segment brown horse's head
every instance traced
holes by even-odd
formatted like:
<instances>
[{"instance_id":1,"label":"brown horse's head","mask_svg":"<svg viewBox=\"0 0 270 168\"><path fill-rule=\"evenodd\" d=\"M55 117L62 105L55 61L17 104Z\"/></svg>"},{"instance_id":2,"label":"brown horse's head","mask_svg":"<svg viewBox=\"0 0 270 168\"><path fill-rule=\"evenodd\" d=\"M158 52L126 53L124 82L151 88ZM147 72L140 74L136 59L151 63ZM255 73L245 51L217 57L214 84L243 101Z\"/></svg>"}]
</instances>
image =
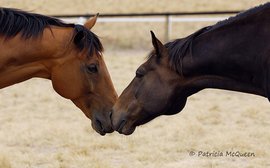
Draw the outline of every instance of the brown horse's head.
<instances>
[{"instance_id":1,"label":"brown horse's head","mask_svg":"<svg viewBox=\"0 0 270 168\"><path fill-rule=\"evenodd\" d=\"M73 103L83 111L86 116L92 120L92 126L96 131L102 135L104 135L113 131L110 118L111 113L111 109L117 98L117 94L115 90L109 74L103 59L102 52L103 48L97 36L89 30L93 27L96 21L96 17L93 17L86 22L84 26L79 25L75 25L73 32L72 41L67 46L65 50L61 53L65 55L65 59L61 59L58 64L59 65L53 67L51 78L54 89L62 96L73 101Z\"/></svg>"},{"instance_id":2,"label":"brown horse's head","mask_svg":"<svg viewBox=\"0 0 270 168\"><path fill-rule=\"evenodd\" d=\"M141 125L153 119L158 116L163 115L169 115L177 113L182 110L185 105L187 97L184 89L185 85L184 79L170 66L169 61L168 49L155 37L154 33L151 32L152 36L152 42L155 49L150 55L149 59L138 68L136 72L136 76L129 85L123 92L117 101L113 108L112 121L115 130L119 132L127 135L131 134L135 130L136 126Z\"/></svg>"}]
</instances>

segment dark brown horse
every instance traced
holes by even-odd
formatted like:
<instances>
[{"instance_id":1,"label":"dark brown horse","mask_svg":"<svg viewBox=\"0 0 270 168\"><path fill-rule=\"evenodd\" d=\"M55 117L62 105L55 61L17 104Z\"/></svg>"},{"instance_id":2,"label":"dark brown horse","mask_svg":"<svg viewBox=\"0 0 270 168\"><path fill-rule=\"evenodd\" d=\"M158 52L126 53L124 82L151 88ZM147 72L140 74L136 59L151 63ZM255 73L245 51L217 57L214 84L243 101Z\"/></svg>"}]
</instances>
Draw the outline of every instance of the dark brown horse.
<instances>
[{"instance_id":1,"label":"dark brown horse","mask_svg":"<svg viewBox=\"0 0 270 168\"><path fill-rule=\"evenodd\" d=\"M90 29L95 25L97 17L96 16L88 20L84 26L64 23L57 19L42 15L25 12L19 10L4 8L0 8L0 89L26 80L35 77L50 79L56 92L65 98L72 100L74 104L82 110L86 116L92 120L92 127L103 136L107 132L113 132L110 119L110 110L117 99L117 95L104 62L102 54L103 48L101 43L98 38Z\"/></svg>"},{"instance_id":2,"label":"dark brown horse","mask_svg":"<svg viewBox=\"0 0 270 168\"><path fill-rule=\"evenodd\" d=\"M230 90L254 94L270 98L270 70L270 3L251 9L234 17L211 26L204 28L185 38L176 40L163 45L155 36L152 32L152 42L155 50L151 52L149 59L138 68L136 72L136 76L133 80L120 96L113 109L112 121L115 130L126 135L130 134L135 130L136 126L146 123L158 116L163 115L171 115L180 112L184 107L189 96L205 88L213 88Z\"/></svg>"}]
</instances>

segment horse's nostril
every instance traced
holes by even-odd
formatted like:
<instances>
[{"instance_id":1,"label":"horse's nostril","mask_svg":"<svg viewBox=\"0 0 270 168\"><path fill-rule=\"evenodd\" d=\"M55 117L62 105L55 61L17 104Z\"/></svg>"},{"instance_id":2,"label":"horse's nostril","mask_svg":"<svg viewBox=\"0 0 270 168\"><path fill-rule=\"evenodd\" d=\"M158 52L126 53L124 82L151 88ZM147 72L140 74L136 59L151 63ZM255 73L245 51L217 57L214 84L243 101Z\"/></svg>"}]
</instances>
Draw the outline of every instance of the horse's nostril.
<instances>
[{"instance_id":1,"label":"horse's nostril","mask_svg":"<svg viewBox=\"0 0 270 168\"><path fill-rule=\"evenodd\" d=\"M126 120L122 120L120 124L118 129L116 130L119 132L121 132L126 123Z\"/></svg>"},{"instance_id":2,"label":"horse's nostril","mask_svg":"<svg viewBox=\"0 0 270 168\"><path fill-rule=\"evenodd\" d=\"M100 130L104 130L103 126L100 120L96 119L96 122L98 126L100 129Z\"/></svg>"},{"instance_id":3,"label":"horse's nostril","mask_svg":"<svg viewBox=\"0 0 270 168\"><path fill-rule=\"evenodd\" d=\"M110 120L112 120L112 109L109 113Z\"/></svg>"}]
</instances>

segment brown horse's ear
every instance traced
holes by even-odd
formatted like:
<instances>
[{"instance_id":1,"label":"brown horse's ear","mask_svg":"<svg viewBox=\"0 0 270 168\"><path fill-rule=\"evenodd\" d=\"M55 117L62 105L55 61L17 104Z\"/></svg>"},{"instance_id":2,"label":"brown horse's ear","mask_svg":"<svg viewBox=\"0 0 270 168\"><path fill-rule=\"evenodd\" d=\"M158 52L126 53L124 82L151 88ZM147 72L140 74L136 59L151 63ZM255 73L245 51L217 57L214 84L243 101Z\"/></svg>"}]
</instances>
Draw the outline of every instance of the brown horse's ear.
<instances>
[{"instance_id":1,"label":"brown horse's ear","mask_svg":"<svg viewBox=\"0 0 270 168\"><path fill-rule=\"evenodd\" d=\"M155 33L154 35L153 31L149 31L151 32L152 42L153 45L155 49L157 57L160 58L161 58L164 51L165 51L165 47L160 41L157 37L156 39Z\"/></svg>"},{"instance_id":2,"label":"brown horse's ear","mask_svg":"<svg viewBox=\"0 0 270 168\"><path fill-rule=\"evenodd\" d=\"M85 27L90 30L95 24L99 15L99 13L98 13L93 17L89 18L84 25L84 27Z\"/></svg>"}]
</instances>

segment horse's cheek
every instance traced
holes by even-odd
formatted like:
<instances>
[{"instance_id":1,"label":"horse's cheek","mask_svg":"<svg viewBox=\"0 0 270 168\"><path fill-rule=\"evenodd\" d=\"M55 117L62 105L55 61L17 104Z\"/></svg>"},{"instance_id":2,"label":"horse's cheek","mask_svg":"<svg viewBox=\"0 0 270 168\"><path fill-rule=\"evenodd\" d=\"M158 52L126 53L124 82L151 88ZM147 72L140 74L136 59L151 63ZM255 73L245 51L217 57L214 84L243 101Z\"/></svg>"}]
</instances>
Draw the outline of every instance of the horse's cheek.
<instances>
[{"instance_id":1,"label":"horse's cheek","mask_svg":"<svg viewBox=\"0 0 270 168\"><path fill-rule=\"evenodd\" d=\"M75 83L80 81L82 80L76 79L76 75L72 74L75 72L70 72L64 71L64 72L60 69L56 69L52 74L52 84L55 91L60 95L65 98L70 99L74 99L78 97L79 97L80 93L81 92L79 88L80 84L79 83ZM74 78L75 76L75 80Z\"/></svg>"},{"instance_id":2,"label":"horse's cheek","mask_svg":"<svg viewBox=\"0 0 270 168\"><path fill-rule=\"evenodd\" d=\"M144 97L146 97L145 102L144 100L145 106L145 108L149 111L153 111L158 113L164 109L165 109L168 101L169 96L169 92L170 92L168 88L165 87L167 86L161 86L163 85L159 83L155 83L156 87L153 85L152 84L153 89L151 90L149 89L144 92L145 93Z\"/></svg>"}]
</instances>

